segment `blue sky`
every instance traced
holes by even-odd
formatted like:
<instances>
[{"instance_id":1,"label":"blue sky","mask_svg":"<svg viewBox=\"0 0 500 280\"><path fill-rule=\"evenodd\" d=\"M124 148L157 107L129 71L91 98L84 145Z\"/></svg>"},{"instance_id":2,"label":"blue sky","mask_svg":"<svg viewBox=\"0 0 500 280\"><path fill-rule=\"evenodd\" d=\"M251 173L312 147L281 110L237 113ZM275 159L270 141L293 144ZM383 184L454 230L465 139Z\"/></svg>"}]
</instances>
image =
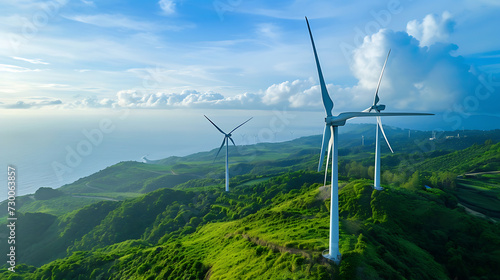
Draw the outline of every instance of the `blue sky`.
<instances>
[{"instance_id":1,"label":"blue sky","mask_svg":"<svg viewBox=\"0 0 500 280\"><path fill-rule=\"evenodd\" d=\"M186 112L192 109L273 110L322 111L316 71L304 17L308 16L315 38L326 81L335 104L334 112L362 110L371 105L372 97L387 50L392 50L380 91L381 103L387 104L387 111L421 111L437 113L445 128L458 129L473 115L498 116L500 76L500 40L498 36L500 4L495 0L431 1L391 0L387 1L267 1L231 0L200 1L178 0L144 1L70 1L62 0L40 1L2 1L0 35L4 42L0 47L0 107L9 114L41 113L45 110L63 110L69 115L76 110L108 111L123 108L160 110L181 109Z\"/></svg>"}]
</instances>

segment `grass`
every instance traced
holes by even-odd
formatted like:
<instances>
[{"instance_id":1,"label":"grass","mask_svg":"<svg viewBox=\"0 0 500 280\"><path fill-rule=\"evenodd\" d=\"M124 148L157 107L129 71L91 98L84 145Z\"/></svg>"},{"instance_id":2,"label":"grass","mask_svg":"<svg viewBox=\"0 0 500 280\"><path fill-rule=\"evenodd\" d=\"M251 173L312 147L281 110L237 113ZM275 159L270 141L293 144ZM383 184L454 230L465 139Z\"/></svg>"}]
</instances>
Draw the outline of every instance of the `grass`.
<instances>
[{"instance_id":1,"label":"grass","mask_svg":"<svg viewBox=\"0 0 500 280\"><path fill-rule=\"evenodd\" d=\"M250 186L255 185L259 183L265 182L265 181L269 180L269 177L264 177L260 178L251 180L239 185L240 186Z\"/></svg>"},{"instance_id":2,"label":"grass","mask_svg":"<svg viewBox=\"0 0 500 280\"><path fill-rule=\"evenodd\" d=\"M32 212L39 212L59 216L72 211L102 200L103 199L97 198L93 198L75 197L68 195L58 197L47 200L43 200L33 201L24 205L18 211L23 213Z\"/></svg>"}]
</instances>

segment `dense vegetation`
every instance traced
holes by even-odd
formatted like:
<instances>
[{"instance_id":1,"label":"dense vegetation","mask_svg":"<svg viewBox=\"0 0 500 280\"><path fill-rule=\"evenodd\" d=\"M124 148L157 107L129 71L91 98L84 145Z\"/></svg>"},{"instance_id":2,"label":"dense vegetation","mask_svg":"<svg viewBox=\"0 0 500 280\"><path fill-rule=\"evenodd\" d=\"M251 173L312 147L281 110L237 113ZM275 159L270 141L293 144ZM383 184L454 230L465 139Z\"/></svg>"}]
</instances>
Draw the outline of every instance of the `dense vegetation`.
<instances>
[{"instance_id":1,"label":"dense vegetation","mask_svg":"<svg viewBox=\"0 0 500 280\"><path fill-rule=\"evenodd\" d=\"M458 151L433 149L424 153L402 153L383 157L383 191L374 191L371 185L373 170L371 161L360 159L354 150L361 148L345 145L339 168L341 180L339 196L342 263L337 266L325 260L320 253L328 248L329 220L329 188L322 185L324 174L313 171L318 157L309 148L310 137L291 144L283 143L285 154L274 159L256 156L252 161L234 163L231 168L237 176L231 178L230 193L223 192L223 179L205 164L204 154L188 156L183 164L181 158L170 158L156 164L121 163L57 190L43 188L33 197L19 198L25 209L19 213L16 274L1 268L0 279L305 279L500 279L500 226L497 222L500 174L482 172L499 171L500 144L489 141ZM262 149L277 150L272 144L260 144ZM1 238L0 251L6 251L6 241Z\"/></svg>"},{"instance_id":2,"label":"dense vegetation","mask_svg":"<svg viewBox=\"0 0 500 280\"><path fill-rule=\"evenodd\" d=\"M329 207L328 188L306 182L322 177L316 173L297 172L273 178L250 187L238 187L230 194L215 192L199 193L198 201L192 204L192 193L163 189L139 199L125 202L110 212L100 225L109 225L110 231L101 231L99 225L93 228L84 243L92 244L93 249L71 252L68 257L51 262L39 268L21 266L16 275L28 279L202 279L207 275L214 279L248 277L253 278L370 279L494 279L498 277L500 258L500 226L466 214L462 208L446 206L447 197L441 193L422 191L414 192L399 188L389 188L383 191L373 191L369 181L356 180L346 184L340 191L341 241L342 262L338 267L324 260L319 254L327 245ZM156 220L163 216L162 222L137 224L142 214L134 214L133 210L143 209L145 203L162 203L161 195L177 202L179 208L193 207L190 213L179 210L177 220L166 217L167 210L156 215ZM127 224L130 229L123 232L113 231L113 225ZM142 212L154 215L157 211L153 207ZM264 200L262 204L255 204L253 200ZM5 271L3 275L7 277L11 272ZM243 212L251 206L253 211ZM160 235L150 234L160 230Z\"/></svg>"}]
</instances>

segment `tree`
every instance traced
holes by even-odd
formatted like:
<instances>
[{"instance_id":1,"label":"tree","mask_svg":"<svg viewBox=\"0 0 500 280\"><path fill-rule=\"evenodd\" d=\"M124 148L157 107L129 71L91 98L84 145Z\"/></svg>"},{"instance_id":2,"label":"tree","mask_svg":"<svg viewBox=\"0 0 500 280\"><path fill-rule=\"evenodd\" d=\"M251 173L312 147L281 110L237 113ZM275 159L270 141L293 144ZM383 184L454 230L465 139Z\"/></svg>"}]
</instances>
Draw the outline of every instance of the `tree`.
<instances>
[{"instance_id":1,"label":"tree","mask_svg":"<svg viewBox=\"0 0 500 280\"><path fill-rule=\"evenodd\" d=\"M47 187L41 187L36 191L34 196L36 200L46 200L64 195L65 194L61 191Z\"/></svg>"},{"instance_id":2,"label":"tree","mask_svg":"<svg viewBox=\"0 0 500 280\"><path fill-rule=\"evenodd\" d=\"M422 185L421 179L420 176L419 171L417 171L413 173L413 174L408 180L406 183L404 183L402 187L407 189L410 190L415 191L421 189Z\"/></svg>"}]
</instances>

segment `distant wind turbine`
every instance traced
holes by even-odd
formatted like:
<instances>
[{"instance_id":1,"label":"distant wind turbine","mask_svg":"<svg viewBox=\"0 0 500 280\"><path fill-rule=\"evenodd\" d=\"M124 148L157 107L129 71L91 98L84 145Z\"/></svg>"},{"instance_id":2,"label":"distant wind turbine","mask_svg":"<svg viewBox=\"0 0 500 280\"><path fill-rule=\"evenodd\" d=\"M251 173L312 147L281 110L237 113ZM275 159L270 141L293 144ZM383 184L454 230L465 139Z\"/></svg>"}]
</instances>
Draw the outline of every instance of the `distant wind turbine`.
<instances>
[{"instance_id":1,"label":"distant wind turbine","mask_svg":"<svg viewBox=\"0 0 500 280\"><path fill-rule=\"evenodd\" d=\"M384 130L383 127L380 116L377 116L376 141L375 155L374 178L374 190L380 190L384 189L380 185L380 153L381 155L379 136L379 130L381 131L388 146L391 152L394 153L392 147L391 147ZM386 106L378 103L380 100L378 94L380 86L384 72L391 50L389 50L381 71L377 86L375 93L374 101L372 106L364 110L363 112L371 112L372 110L378 113L384 110Z\"/></svg>"},{"instance_id":2,"label":"distant wind turbine","mask_svg":"<svg viewBox=\"0 0 500 280\"><path fill-rule=\"evenodd\" d=\"M377 116L376 139L375 157L374 176L374 190L383 190L380 184L381 175L380 174L381 167L380 162L381 153L379 137L379 131L381 131L384 138L391 152L394 153L392 148L384 131L380 116ZM364 112L373 112L379 113L384 110L385 110L386 106L378 103L380 100L378 94L380 86L384 72L391 50L389 50L381 71L377 86L375 93L373 105L363 111ZM414 116L423 115L428 115L430 114L412 113L401 113L407 115L416 115Z\"/></svg>"},{"instance_id":3,"label":"distant wind turbine","mask_svg":"<svg viewBox=\"0 0 500 280\"><path fill-rule=\"evenodd\" d=\"M226 151L225 172L225 191L228 192L229 190L229 179L228 158L228 154L229 140L233 143L234 147L236 145L231 137L233 132L244 124L252 119L252 118L249 119L236 127L228 133L227 134L223 131L213 122L205 115L204 115L207 120L211 123L223 134L224 134L224 138L222 143L214 159L214 162L224 145L225 143L226 145Z\"/></svg>"},{"instance_id":4,"label":"distant wind turbine","mask_svg":"<svg viewBox=\"0 0 500 280\"><path fill-rule=\"evenodd\" d=\"M141 158L143 161L143 163L147 163L151 161L147 159L147 155L148 156L150 155L148 154L146 155Z\"/></svg>"},{"instance_id":5,"label":"distant wind turbine","mask_svg":"<svg viewBox=\"0 0 500 280\"><path fill-rule=\"evenodd\" d=\"M360 117L387 116L393 116L416 115L413 113L402 113L360 112L345 112L335 116L331 115L334 104L328 93L321 69L312 34L307 17L306 20L310 37L317 68L321 91L322 99L325 109L327 115L325 119L325 130L324 130L319 162L318 171L321 171L326 148L328 144L328 152L326 168L327 169L330 152L332 153L331 191L330 222L330 232L328 253L322 255L339 265L341 258L341 254L339 250L339 226L338 203L338 127L345 125L346 121L351 118ZM425 114L417 114L420 115L427 115Z\"/></svg>"}]
</instances>

